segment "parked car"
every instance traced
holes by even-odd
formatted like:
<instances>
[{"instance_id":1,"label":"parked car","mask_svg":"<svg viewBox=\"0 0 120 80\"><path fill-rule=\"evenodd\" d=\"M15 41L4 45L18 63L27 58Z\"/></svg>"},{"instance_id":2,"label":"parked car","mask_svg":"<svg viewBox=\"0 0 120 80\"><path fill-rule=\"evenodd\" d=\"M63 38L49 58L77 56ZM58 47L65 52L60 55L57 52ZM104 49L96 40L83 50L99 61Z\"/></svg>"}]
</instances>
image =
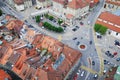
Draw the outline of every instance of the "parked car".
<instances>
[{"instance_id":1,"label":"parked car","mask_svg":"<svg viewBox=\"0 0 120 80\"><path fill-rule=\"evenodd\" d=\"M95 61L92 61L92 65L95 65Z\"/></svg>"},{"instance_id":2,"label":"parked car","mask_svg":"<svg viewBox=\"0 0 120 80\"><path fill-rule=\"evenodd\" d=\"M105 74L107 71L105 68L103 72Z\"/></svg>"},{"instance_id":3,"label":"parked car","mask_svg":"<svg viewBox=\"0 0 120 80\"><path fill-rule=\"evenodd\" d=\"M76 40L77 38L78 37L74 37L73 40Z\"/></svg>"},{"instance_id":4,"label":"parked car","mask_svg":"<svg viewBox=\"0 0 120 80\"><path fill-rule=\"evenodd\" d=\"M76 31L78 29L74 28L73 27L72 31Z\"/></svg>"},{"instance_id":5,"label":"parked car","mask_svg":"<svg viewBox=\"0 0 120 80\"><path fill-rule=\"evenodd\" d=\"M76 73L73 78L73 80L77 80L78 76Z\"/></svg>"},{"instance_id":6,"label":"parked car","mask_svg":"<svg viewBox=\"0 0 120 80\"><path fill-rule=\"evenodd\" d=\"M120 57L116 59L116 61L120 61Z\"/></svg>"},{"instance_id":7,"label":"parked car","mask_svg":"<svg viewBox=\"0 0 120 80\"><path fill-rule=\"evenodd\" d=\"M82 71L80 76L84 76L85 71Z\"/></svg>"},{"instance_id":8,"label":"parked car","mask_svg":"<svg viewBox=\"0 0 120 80\"><path fill-rule=\"evenodd\" d=\"M80 25L83 25L83 22L80 22Z\"/></svg>"},{"instance_id":9,"label":"parked car","mask_svg":"<svg viewBox=\"0 0 120 80\"><path fill-rule=\"evenodd\" d=\"M113 54L114 56L118 54L119 53L115 52Z\"/></svg>"},{"instance_id":10,"label":"parked car","mask_svg":"<svg viewBox=\"0 0 120 80\"><path fill-rule=\"evenodd\" d=\"M92 22L88 21L88 23L87 21L88 25Z\"/></svg>"},{"instance_id":11,"label":"parked car","mask_svg":"<svg viewBox=\"0 0 120 80\"><path fill-rule=\"evenodd\" d=\"M98 79L98 74L96 73L93 77L94 79Z\"/></svg>"},{"instance_id":12,"label":"parked car","mask_svg":"<svg viewBox=\"0 0 120 80\"><path fill-rule=\"evenodd\" d=\"M88 42L91 44L92 44L92 41Z\"/></svg>"},{"instance_id":13,"label":"parked car","mask_svg":"<svg viewBox=\"0 0 120 80\"><path fill-rule=\"evenodd\" d=\"M106 51L105 53L108 57L113 58L115 56L109 52L111 51Z\"/></svg>"},{"instance_id":14,"label":"parked car","mask_svg":"<svg viewBox=\"0 0 120 80\"><path fill-rule=\"evenodd\" d=\"M77 29L79 29L79 26L76 26Z\"/></svg>"},{"instance_id":15,"label":"parked car","mask_svg":"<svg viewBox=\"0 0 120 80\"><path fill-rule=\"evenodd\" d=\"M113 41L116 43L113 44L117 45L120 45L119 41L117 40Z\"/></svg>"},{"instance_id":16,"label":"parked car","mask_svg":"<svg viewBox=\"0 0 120 80\"><path fill-rule=\"evenodd\" d=\"M104 59L104 64L108 64L109 61L105 60Z\"/></svg>"},{"instance_id":17,"label":"parked car","mask_svg":"<svg viewBox=\"0 0 120 80\"><path fill-rule=\"evenodd\" d=\"M79 40L76 44L77 45L81 44L80 43Z\"/></svg>"}]
</instances>

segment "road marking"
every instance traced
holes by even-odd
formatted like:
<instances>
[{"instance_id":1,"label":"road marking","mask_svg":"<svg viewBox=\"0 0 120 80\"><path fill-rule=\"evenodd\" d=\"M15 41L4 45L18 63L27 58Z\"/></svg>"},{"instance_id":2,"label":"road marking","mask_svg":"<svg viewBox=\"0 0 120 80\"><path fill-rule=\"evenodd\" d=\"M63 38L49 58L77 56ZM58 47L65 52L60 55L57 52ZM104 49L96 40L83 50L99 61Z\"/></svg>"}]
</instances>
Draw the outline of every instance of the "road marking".
<instances>
[{"instance_id":1,"label":"road marking","mask_svg":"<svg viewBox=\"0 0 120 80\"><path fill-rule=\"evenodd\" d=\"M89 68L85 66L82 65L79 67L87 71L88 71L93 74L97 73L99 73L95 71L90 68Z\"/></svg>"},{"instance_id":2,"label":"road marking","mask_svg":"<svg viewBox=\"0 0 120 80\"><path fill-rule=\"evenodd\" d=\"M91 65L91 57L88 57L87 59L90 65Z\"/></svg>"},{"instance_id":3,"label":"road marking","mask_svg":"<svg viewBox=\"0 0 120 80\"><path fill-rule=\"evenodd\" d=\"M59 42L60 41L62 40L62 36L60 34L58 37Z\"/></svg>"},{"instance_id":4,"label":"road marking","mask_svg":"<svg viewBox=\"0 0 120 80\"><path fill-rule=\"evenodd\" d=\"M96 47L96 50L98 54L99 60L100 60L100 71L99 71L99 75L103 75L103 71L104 71L104 62L103 62L102 52L101 52L101 49L97 45L94 46ZM96 39L95 32L93 32L94 40L97 43L97 38ZM93 30L94 31L94 30Z\"/></svg>"}]
</instances>

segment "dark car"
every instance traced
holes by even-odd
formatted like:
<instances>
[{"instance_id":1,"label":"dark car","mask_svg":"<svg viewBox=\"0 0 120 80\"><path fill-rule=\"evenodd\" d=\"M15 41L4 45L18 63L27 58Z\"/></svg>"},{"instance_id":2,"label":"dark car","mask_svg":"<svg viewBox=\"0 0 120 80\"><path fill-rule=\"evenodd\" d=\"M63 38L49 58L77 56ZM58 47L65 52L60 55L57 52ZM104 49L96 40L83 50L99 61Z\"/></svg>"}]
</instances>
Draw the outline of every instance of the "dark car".
<instances>
[{"instance_id":1,"label":"dark car","mask_svg":"<svg viewBox=\"0 0 120 80\"><path fill-rule=\"evenodd\" d=\"M92 65L95 65L95 61L92 61Z\"/></svg>"},{"instance_id":2,"label":"dark car","mask_svg":"<svg viewBox=\"0 0 120 80\"><path fill-rule=\"evenodd\" d=\"M74 28L71 30L75 31L78 29Z\"/></svg>"},{"instance_id":3,"label":"dark car","mask_svg":"<svg viewBox=\"0 0 120 80\"><path fill-rule=\"evenodd\" d=\"M101 39L103 37L100 35L96 35L98 36L96 37Z\"/></svg>"},{"instance_id":4,"label":"dark car","mask_svg":"<svg viewBox=\"0 0 120 80\"><path fill-rule=\"evenodd\" d=\"M104 64L108 64L109 61L105 60L104 59Z\"/></svg>"},{"instance_id":5,"label":"dark car","mask_svg":"<svg viewBox=\"0 0 120 80\"><path fill-rule=\"evenodd\" d=\"M79 29L79 26L76 26L77 29Z\"/></svg>"},{"instance_id":6,"label":"dark car","mask_svg":"<svg viewBox=\"0 0 120 80\"><path fill-rule=\"evenodd\" d=\"M79 40L76 45L79 45L80 44Z\"/></svg>"},{"instance_id":7,"label":"dark car","mask_svg":"<svg viewBox=\"0 0 120 80\"><path fill-rule=\"evenodd\" d=\"M74 37L73 40L76 40L77 38L78 37Z\"/></svg>"},{"instance_id":8,"label":"dark car","mask_svg":"<svg viewBox=\"0 0 120 80\"><path fill-rule=\"evenodd\" d=\"M83 22L80 22L80 25L83 25Z\"/></svg>"},{"instance_id":9,"label":"dark car","mask_svg":"<svg viewBox=\"0 0 120 80\"><path fill-rule=\"evenodd\" d=\"M90 44L92 44L92 41L90 41Z\"/></svg>"},{"instance_id":10,"label":"dark car","mask_svg":"<svg viewBox=\"0 0 120 80\"><path fill-rule=\"evenodd\" d=\"M120 61L120 57L116 59L116 61Z\"/></svg>"},{"instance_id":11,"label":"dark car","mask_svg":"<svg viewBox=\"0 0 120 80\"><path fill-rule=\"evenodd\" d=\"M105 53L108 57L113 58L115 56L109 52L111 51L106 51Z\"/></svg>"},{"instance_id":12,"label":"dark car","mask_svg":"<svg viewBox=\"0 0 120 80\"><path fill-rule=\"evenodd\" d=\"M115 45L120 45L119 41L115 40L114 43L115 41Z\"/></svg>"}]
</instances>

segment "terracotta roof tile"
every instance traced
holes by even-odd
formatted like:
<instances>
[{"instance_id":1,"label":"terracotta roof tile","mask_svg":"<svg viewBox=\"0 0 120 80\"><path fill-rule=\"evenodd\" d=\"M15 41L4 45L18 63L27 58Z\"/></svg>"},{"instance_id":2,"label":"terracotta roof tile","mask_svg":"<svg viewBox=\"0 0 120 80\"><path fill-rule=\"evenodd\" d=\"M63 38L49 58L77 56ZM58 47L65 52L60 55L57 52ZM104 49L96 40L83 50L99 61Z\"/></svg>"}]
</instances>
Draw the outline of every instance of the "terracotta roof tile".
<instances>
[{"instance_id":1,"label":"terracotta roof tile","mask_svg":"<svg viewBox=\"0 0 120 80\"><path fill-rule=\"evenodd\" d=\"M9 30L14 29L16 30L16 33L18 30L19 32L22 27L24 23L22 21L18 20L13 20L9 22L6 26Z\"/></svg>"},{"instance_id":2,"label":"terracotta roof tile","mask_svg":"<svg viewBox=\"0 0 120 80\"><path fill-rule=\"evenodd\" d=\"M66 0L52 0L63 5L65 1Z\"/></svg>"},{"instance_id":3,"label":"terracotta roof tile","mask_svg":"<svg viewBox=\"0 0 120 80\"><path fill-rule=\"evenodd\" d=\"M8 80L6 79L11 80L12 80L12 79L9 74L4 71L5 70L0 69L0 80Z\"/></svg>"},{"instance_id":4,"label":"terracotta roof tile","mask_svg":"<svg viewBox=\"0 0 120 80\"><path fill-rule=\"evenodd\" d=\"M71 19L73 18L73 15L72 14L68 14L67 13L66 18Z\"/></svg>"},{"instance_id":5,"label":"terracotta roof tile","mask_svg":"<svg viewBox=\"0 0 120 80\"><path fill-rule=\"evenodd\" d=\"M68 7L75 9L83 8L84 7L88 5L88 1L89 3L91 2L87 0L87 1L85 0L72 0L72 1L68 3Z\"/></svg>"},{"instance_id":6,"label":"terracotta roof tile","mask_svg":"<svg viewBox=\"0 0 120 80\"><path fill-rule=\"evenodd\" d=\"M14 2L18 5L23 4L25 2L22 0L14 0Z\"/></svg>"}]
</instances>

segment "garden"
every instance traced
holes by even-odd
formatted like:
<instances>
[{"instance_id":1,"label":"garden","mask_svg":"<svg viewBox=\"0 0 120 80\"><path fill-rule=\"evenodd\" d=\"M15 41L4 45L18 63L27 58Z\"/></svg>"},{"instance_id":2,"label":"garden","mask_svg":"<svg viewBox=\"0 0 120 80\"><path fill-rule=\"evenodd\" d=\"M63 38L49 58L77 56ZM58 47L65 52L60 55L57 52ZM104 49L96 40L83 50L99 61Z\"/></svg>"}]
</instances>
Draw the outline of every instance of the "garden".
<instances>
[{"instance_id":1,"label":"garden","mask_svg":"<svg viewBox=\"0 0 120 80\"><path fill-rule=\"evenodd\" d=\"M38 23L38 25L41 21L43 24L41 25L45 26L43 27L51 31L53 31L59 33L60 33L64 32L63 28L59 26L63 23L63 20L62 19L58 19L57 18L56 23L58 23L59 27L57 26L52 25L51 23L42 21L41 17L42 18L40 15L39 15L35 16L35 18L36 23ZM55 20L56 19L52 16L47 14L44 15L45 18L50 20L51 21Z\"/></svg>"}]
</instances>

